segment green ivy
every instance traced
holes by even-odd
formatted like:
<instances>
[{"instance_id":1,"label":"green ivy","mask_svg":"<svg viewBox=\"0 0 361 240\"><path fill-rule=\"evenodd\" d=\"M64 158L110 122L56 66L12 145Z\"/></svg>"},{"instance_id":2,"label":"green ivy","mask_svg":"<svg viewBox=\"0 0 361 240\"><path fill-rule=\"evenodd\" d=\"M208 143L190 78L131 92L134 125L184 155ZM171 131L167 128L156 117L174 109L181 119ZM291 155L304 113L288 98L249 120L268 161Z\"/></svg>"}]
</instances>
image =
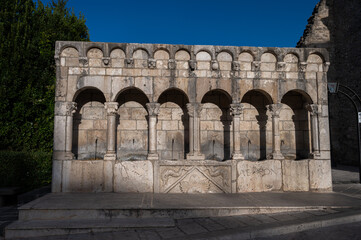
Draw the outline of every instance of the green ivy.
<instances>
[{"instance_id":1,"label":"green ivy","mask_svg":"<svg viewBox=\"0 0 361 240\"><path fill-rule=\"evenodd\" d=\"M88 29L84 18L80 13L79 17L66 7L67 1L61 0L44 5L41 1L25 0L0 0L0 129L0 150L29 151L40 151L51 152L53 142L53 134L55 83L56 77L54 56L55 44L56 40L73 41L89 41ZM38 159L42 159L40 154Z\"/></svg>"}]
</instances>

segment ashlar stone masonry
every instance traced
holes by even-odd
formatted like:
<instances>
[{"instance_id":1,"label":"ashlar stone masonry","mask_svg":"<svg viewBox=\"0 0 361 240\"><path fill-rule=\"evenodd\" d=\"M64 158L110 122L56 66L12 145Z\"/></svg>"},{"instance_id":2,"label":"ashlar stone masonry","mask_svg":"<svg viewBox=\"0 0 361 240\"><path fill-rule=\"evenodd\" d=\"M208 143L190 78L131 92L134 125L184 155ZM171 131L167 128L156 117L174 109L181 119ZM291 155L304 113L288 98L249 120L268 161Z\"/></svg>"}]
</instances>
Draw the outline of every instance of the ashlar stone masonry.
<instances>
[{"instance_id":1,"label":"ashlar stone masonry","mask_svg":"<svg viewBox=\"0 0 361 240\"><path fill-rule=\"evenodd\" d=\"M330 191L332 187L331 177L327 96L327 85L328 55L325 49L305 48L277 48L143 44L77 42L57 42L55 55L57 71L52 191L57 192L150 192L173 193L225 193L275 191Z\"/></svg>"}]
</instances>

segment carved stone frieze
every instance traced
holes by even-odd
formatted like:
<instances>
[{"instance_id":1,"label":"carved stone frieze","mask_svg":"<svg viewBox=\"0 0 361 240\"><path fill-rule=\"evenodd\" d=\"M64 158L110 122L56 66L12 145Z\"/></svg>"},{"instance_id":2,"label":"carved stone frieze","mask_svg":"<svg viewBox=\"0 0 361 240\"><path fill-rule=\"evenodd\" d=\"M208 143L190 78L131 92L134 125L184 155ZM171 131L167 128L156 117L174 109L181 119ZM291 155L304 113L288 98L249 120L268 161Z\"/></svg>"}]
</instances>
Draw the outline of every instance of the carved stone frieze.
<instances>
[{"instance_id":1,"label":"carved stone frieze","mask_svg":"<svg viewBox=\"0 0 361 240\"><path fill-rule=\"evenodd\" d=\"M79 60L80 66L86 67L88 64L88 58L86 57L79 57Z\"/></svg>"},{"instance_id":2,"label":"carved stone frieze","mask_svg":"<svg viewBox=\"0 0 361 240\"><path fill-rule=\"evenodd\" d=\"M197 62L194 60L189 60L188 64L189 62L189 67L191 71L197 70L196 69Z\"/></svg>"},{"instance_id":3,"label":"carved stone frieze","mask_svg":"<svg viewBox=\"0 0 361 240\"><path fill-rule=\"evenodd\" d=\"M235 71L239 71L240 70L240 66L239 62L235 61L233 61L232 64L232 70Z\"/></svg>"},{"instance_id":4,"label":"carved stone frieze","mask_svg":"<svg viewBox=\"0 0 361 240\"><path fill-rule=\"evenodd\" d=\"M148 59L148 68L153 69L157 68L156 67L156 60L154 59Z\"/></svg>"},{"instance_id":5,"label":"carved stone frieze","mask_svg":"<svg viewBox=\"0 0 361 240\"><path fill-rule=\"evenodd\" d=\"M102 60L103 60L103 64L106 66L108 66L110 63L110 58L108 57L103 57Z\"/></svg>"},{"instance_id":6,"label":"carved stone frieze","mask_svg":"<svg viewBox=\"0 0 361 240\"><path fill-rule=\"evenodd\" d=\"M285 71L286 63L284 62L278 62L277 65L277 70L280 71Z\"/></svg>"},{"instance_id":7,"label":"carved stone frieze","mask_svg":"<svg viewBox=\"0 0 361 240\"><path fill-rule=\"evenodd\" d=\"M253 61L251 67L253 72L254 71L259 71L260 69L260 62L258 61Z\"/></svg>"},{"instance_id":8,"label":"carved stone frieze","mask_svg":"<svg viewBox=\"0 0 361 240\"><path fill-rule=\"evenodd\" d=\"M218 70L219 69L219 65L217 60L212 60L211 63L212 70Z\"/></svg>"},{"instance_id":9,"label":"carved stone frieze","mask_svg":"<svg viewBox=\"0 0 361 240\"><path fill-rule=\"evenodd\" d=\"M231 166L200 166L202 165L184 166L179 165L177 166L160 166L160 178L159 182L161 191L166 193L170 192L177 193L204 193L223 192L227 193L231 192Z\"/></svg>"},{"instance_id":10,"label":"carved stone frieze","mask_svg":"<svg viewBox=\"0 0 361 240\"><path fill-rule=\"evenodd\" d=\"M169 59L168 64L168 68L171 69L175 69L176 67L176 63L174 59Z\"/></svg>"},{"instance_id":11,"label":"carved stone frieze","mask_svg":"<svg viewBox=\"0 0 361 240\"><path fill-rule=\"evenodd\" d=\"M131 68L134 67L134 62L133 58L126 58L128 59L124 59L124 63L127 68Z\"/></svg>"}]
</instances>

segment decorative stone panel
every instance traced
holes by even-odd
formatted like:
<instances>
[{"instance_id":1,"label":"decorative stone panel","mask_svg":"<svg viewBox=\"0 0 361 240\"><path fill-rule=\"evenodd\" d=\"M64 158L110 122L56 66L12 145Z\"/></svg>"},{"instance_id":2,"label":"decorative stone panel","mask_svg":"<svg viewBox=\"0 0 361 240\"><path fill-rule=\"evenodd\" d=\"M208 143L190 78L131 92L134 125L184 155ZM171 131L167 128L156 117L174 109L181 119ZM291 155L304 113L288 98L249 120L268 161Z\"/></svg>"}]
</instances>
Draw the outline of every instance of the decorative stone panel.
<instances>
[{"instance_id":1,"label":"decorative stone panel","mask_svg":"<svg viewBox=\"0 0 361 240\"><path fill-rule=\"evenodd\" d=\"M157 171L158 179L156 179L158 186L159 192L164 193L232 193L232 166L231 162L227 163L223 163L214 161L179 161L175 162L167 161L157 162L157 168L154 170Z\"/></svg>"}]
</instances>

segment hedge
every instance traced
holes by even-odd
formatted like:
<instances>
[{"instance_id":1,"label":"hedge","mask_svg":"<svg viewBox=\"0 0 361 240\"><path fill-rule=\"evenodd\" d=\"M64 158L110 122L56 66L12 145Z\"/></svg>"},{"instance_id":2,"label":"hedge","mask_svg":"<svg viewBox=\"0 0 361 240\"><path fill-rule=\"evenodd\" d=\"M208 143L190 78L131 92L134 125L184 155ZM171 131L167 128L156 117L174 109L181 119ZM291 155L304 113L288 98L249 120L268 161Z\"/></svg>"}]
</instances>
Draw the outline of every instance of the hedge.
<instances>
[{"instance_id":1,"label":"hedge","mask_svg":"<svg viewBox=\"0 0 361 240\"><path fill-rule=\"evenodd\" d=\"M52 153L46 152L24 152L4 151L0 151L0 187L19 187L25 190L29 190L33 189L50 184L51 182L52 160Z\"/></svg>"}]
</instances>

